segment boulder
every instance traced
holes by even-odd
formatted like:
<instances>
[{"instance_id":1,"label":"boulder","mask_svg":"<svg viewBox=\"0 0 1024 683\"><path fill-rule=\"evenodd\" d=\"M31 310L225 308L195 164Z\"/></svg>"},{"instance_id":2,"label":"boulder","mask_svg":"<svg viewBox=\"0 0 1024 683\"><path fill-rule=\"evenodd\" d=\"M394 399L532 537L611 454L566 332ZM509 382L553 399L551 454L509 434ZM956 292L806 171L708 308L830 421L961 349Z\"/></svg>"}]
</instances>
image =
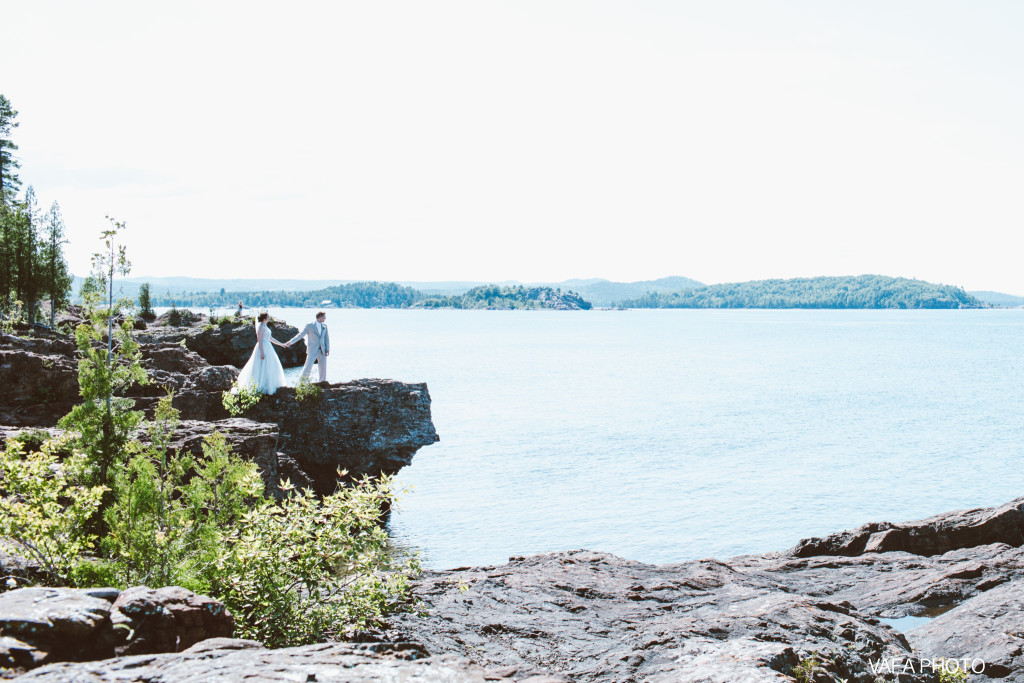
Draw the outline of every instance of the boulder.
<instances>
[{"instance_id":1,"label":"boulder","mask_svg":"<svg viewBox=\"0 0 1024 683\"><path fill-rule=\"evenodd\" d=\"M118 594L117 589L78 589L33 587L14 590L0 594L0 632L5 637L0 655L0 668L28 669L47 662L58 661L94 659L109 656L114 652L109 642L111 604Z\"/></svg>"},{"instance_id":2,"label":"boulder","mask_svg":"<svg viewBox=\"0 0 1024 683\"><path fill-rule=\"evenodd\" d=\"M897 524L886 522L868 524L851 531L845 531L822 538L810 538L801 541L788 553L795 557L834 555L854 556L870 552L902 551L924 556L941 554L956 549L994 543L1003 543L1013 546L1024 546L1024 498L1019 498L998 507L963 510L940 514L920 521Z\"/></svg>"},{"instance_id":3,"label":"boulder","mask_svg":"<svg viewBox=\"0 0 1024 683\"><path fill-rule=\"evenodd\" d=\"M972 673L969 680L975 682L999 680L1008 683L1024 683L1024 579L1016 579L976 596L908 633L908 640L921 655L932 660L943 658L957 660L962 668Z\"/></svg>"},{"instance_id":4,"label":"boulder","mask_svg":"<svg viewBox=\"0 0 1024 683\"><path fill-rule=\"evenodd\" d=\"M131 680L158 683L267 681L314 681L318 683L352 683L376 681L444 681L450 683L475 683L517 680L497 672L488 671L467 659L448 657L431 657L416 644L356 644L330 643L272 650L252 646L244 641L222 641L212 646L203 643L187 652L168 655L122 657L105 661L76 664L57 664L38 669L19 678L26 681L73 682ZM552 676L530 679L517 679L525 683L557 683L562 680Z\"/></svg>"},{"instance_id":5,"label":"boulder","mask_svg":"<svg viewBox=\"0 0 1024 683\"><path fill-rule=\"evenodd\" d=\"M220 602L176 586L157 589L134 587L123 591L112 604L110 621L115 632L130 633L131 637L115 646L115 654L122 655L179 652L209 638L229 638L234 632L234 620Z\"/></svg>"},{"instance_id":6,"label":"boulder","mask_svg":"<svg viewBox=\"0 0 1024 683\"><path fill-rule=\"evenodd\" d=\"M5 673L30 669L50 662L99 660L124 653L177 652L209 637L231 637L233 630L233 620L221 603L178 587L171 587L154 590L143 587L129 589L123 593L113 588L81 589L32 587L13 590L0 594L0 669Z\"/></svg>"},{"instance_id":7,"label":"boulder","mask_svg":"<svg viewBox=\"0 0 1024 683\"><path fill-rule=\"evenodd\" d=\"M221 321L218 325L207 325L207 317L202 314L192 314L179 326L168 325L168 314L164 314L137 337L141 342L178 344L183 342L188 349L196 353L212 365L231 365L241 369L247 362L256 345L256 333L253 321L248 319L233 319ZM305 343L301 340L289 348L276 347L277 353L284 367L294 367L303 365L305 361ZM298 334L298 329L283 322L270 320L269 327L274 338L283 343ZM183 316L187 311L179 311Z\"/></svg>"},{"instance_id":8,"label":"boulder","mask_svg":"<svg viewBox=\"0 0 1024 683\"><path fill-rule=\"evenodd\" d=\"M850 602L869 614L889 618L926 614L958 604L1011 580L1024 579L1024 549L1001 544L988 544L948 552L942 555L920 556L905 552L869 553L857 556L819 556L807 558L793 558L785 553L737 557L729 560L729 565L740 571L767 571L791 592L825 599Z\"/></svg>"}]
</instances>

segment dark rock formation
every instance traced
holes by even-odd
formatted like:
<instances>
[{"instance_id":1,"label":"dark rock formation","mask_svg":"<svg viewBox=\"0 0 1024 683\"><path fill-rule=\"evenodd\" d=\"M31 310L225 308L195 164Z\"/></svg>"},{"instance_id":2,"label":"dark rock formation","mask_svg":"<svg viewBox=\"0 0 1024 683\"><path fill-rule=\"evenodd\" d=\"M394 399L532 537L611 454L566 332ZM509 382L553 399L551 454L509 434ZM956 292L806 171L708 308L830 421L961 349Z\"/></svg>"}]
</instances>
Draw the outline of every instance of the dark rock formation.
<instances>
[{"instance_id":1,"label":"dark rock formation","mask_svg":"<svg viewBox=\"0 0 1024 683\"><path fill-rule=\"evenodd\" d=\"M337 470L346 470L350 479L394 473L409 464L417 449L440 440L431 421L429 393L425 384L408 384L392 380L364 379L340 384L320 383L321 396L299 401L293 388L282 388L274 396L266 396L241 419L183 420L171 446L200 454L203 439L216 431L223 433L236 452L259 465L270 493L278 493L277 485L281 479L288 479L297 486L311 488L321 496L335 491L338 481ZM219 416L223 414L222 408L208 411ZM191 400L191 395L184 395L183 401ZM183 414L195 411L194 405ZM216 393L218 405L222 394Z\"/></svg>"},{"instance_id":2,"label":"dark rock formation","mask_svg":"<svg viewBox=\"0 0 1024 683\"><path fill-rule=\"evenodd\" d=\"M336 486L338 468L346 470L350 478L391 474L410 464L413 456L420 447L437 442L439 438L431 421L429 395L426 384L411 384L381 379L361 379L338 384L321 383L317 385L322 391L319 397L299 401L294 389L286 388L262 399L246 416L257 421L277 424L279 428L278 450L294 460L312 483L315 491L322 495L332 492Z\"/></svg>"},{"instance_id":3,"label":"dark rock formation","mask_svg":"<svg viewBox=\"0 0 1024 683\"><path fill-rule=\"evenodd\" d=\"M234 630L233 620L220 603L177 587L155 590L136 588L121 593L116 589L23 588L0 594L0 669L25 670L51 662L96 660L124 653L174 652L210 637L229 637Z\"/></svg>"},{"instance_id":4,"label":"dark rock formation","mask_svg":"<svg viewBox=\"0 0 1024 683\"><path fill-rule=\"evenodd\" d=\"M78 384L77 349L67 338L24 338L2 334L0 338L0 386L5 388L0 394L0 424L16 427L52 427L80 400ZM151 409L159 398L169 390L176 391L175 406L180 408L185 419L221 419L228 416L221 404L222 391L230 388L239 371L230 366L210 366L202 357L175 344L143 344L141 348L142 362L152 380L149 384L134 387L131 393L142 409Z\"/></svg>"},{"instance_id":5,"label":"dark rock formation","mask_svg":"<svg viewBox=\"0 0 1024 683\"><path fill-rule=\"evenodd\" d=\"M169 325L169 314L164 314L148 327L147 331L137 336L140 341L148 343L170 343L177 344L183 341L188 349L196 353L212 365L231 365L241 369L247 362L256 345L255 326L251 320L234 319L229 321L223 321L217 326L208 325L206 316L202 314L190 314L184 321L184 326ZM305 343L301 340L289 348L276 347L277 353L284 367L301 366L305 361ZM283 322L272 320L269 325L273 337L284 343L298 334L298 329ZM179 315L184 315L186 311L180 311Z\"/></svg>"},{"instance_id":6,"label":"dark rock formation","mask_svg":"<svg viewBox=\"0 0 1024 683\"><path fill-rule=\"evenodd\" d=\"M993 543L1004 543L1014 546L1024 545L1024 498L1019 498L1004 505L994 508L983 508L945 513L915 522L896 524L885 522L867 524L855 530L842 532L823 538L811 538L800 541L790 552L794 557L806 557L822 555L840 555L853 556L873 552L903 551L920 555L936 555L955 549Z\"/></svg>"},{"instance_id":7,"label":"dark rock formation","mask_svg":"<svg viewBox=\"0 0 1024 683\"><path fill-rule=\"evenodd\" d=\"M274 650L263 649L251 641L219 640L211 643L202 643L181 654L126 657L98 662L50 665L23 676L18 680L77 683L119 680L146 681L150 683L208 682L277 681L314 681L318 683L349 683L387 681L443 681L451 683L474 683L514 680L500 672L488 671L468 660L451 657L429 657L422 648L414 644L324 644ZM524 683L558 683L560 679L546 676L532 679L520 679Z\"/></svg>"},{"instance_id":8,"label":"dark rock formation","mask_svg":"<svg viewBox=\"0 0 1024 683\"><path fill-rule=\"evenodd\" d=\"M234 620L221 603L176 586L153 589L145 587L133 587L121 592L112 605L110 621L115 630L123 626L125 632L132 634L130 639L115 646L115 653L119 655L146 654L181 651L210 637L230 637L234 630Z\"/></svg>"},{"instance_id":9,"label":"dark rock formation","mask_svg":"<svg viewBox=\"0 0 1024 683\"><path fill-rule=\"evenodd\" d=\"M1012 683L1024 683L1024 580L1017 579L981 594L908 633L908 639L918 652L931 659L956 659L962 668L973 674L969 680L975 682L997 680Z\"/></svg>"},{"instance_id":10,"label":"dark rock formation","mask_svg":"<svg viewBox=\"0 0 1024 683\"><path fill-rule=\"evenodd\" d=\"M77 376L76 348L71 341L64 339L36 339L0 334L0 407L0 424L15 426L44 427L53 426L60 417L67 413L79 398Z\"/></svg>"}]
</instances>

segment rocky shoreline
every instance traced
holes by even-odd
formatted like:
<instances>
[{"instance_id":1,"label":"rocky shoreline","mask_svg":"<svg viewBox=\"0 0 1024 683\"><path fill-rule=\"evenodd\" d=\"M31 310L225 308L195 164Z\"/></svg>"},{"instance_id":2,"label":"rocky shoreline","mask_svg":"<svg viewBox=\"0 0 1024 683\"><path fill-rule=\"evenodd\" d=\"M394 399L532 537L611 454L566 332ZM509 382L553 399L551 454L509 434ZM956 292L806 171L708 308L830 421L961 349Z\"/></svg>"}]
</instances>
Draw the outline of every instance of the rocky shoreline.
<instances>
[{"instance_id":1,"label":"rocky shoreline","mask_svg":"<svg viewBox=\"0 0 1024 683\"><path fill-rule=\"evenodd\" d=\"M442 680L447 681L666 681L722 683L780 681L929 683L939 681L939 660L945 657L972 671L969 681L1024 682L1024 547L1012 544L1024 526L1024 497L995 508L953 512L894 527L924 538L951 539L978 533L982 543L925 555L902 550L874 550L851 554L806 555L806 548L858 534L853 532L802 541L789 551L652 566L604 553L582 550L510 558L508 564L425 572L414 588L421 608L392 616L385 628L362 634L359 643L334 643L276 650L232 638L212 601L177 589L162 589L170 606L161 609L160 592L141 588L110 595L67 589L22 589L0 595L0 658L41 665L21 677L25 680L60 681ZM57 661L49 643L65 642L52 633L74 623L80 642L98 643L113 658L83 662ZM146 604L149 613L162 614L139 642L111 639L111 625L125 620L123 604ZM939 611L943 614L903 634L883 619ZM75 600L92 617L74 617ZM171 619L177 609L202 615ZM191 623L187 638L177 631ZM81 652L64 659L87 659ZM24 624L44 625L34 632ZM37 610L27 617L25 604Z\"/></svg>"}]
</instances>

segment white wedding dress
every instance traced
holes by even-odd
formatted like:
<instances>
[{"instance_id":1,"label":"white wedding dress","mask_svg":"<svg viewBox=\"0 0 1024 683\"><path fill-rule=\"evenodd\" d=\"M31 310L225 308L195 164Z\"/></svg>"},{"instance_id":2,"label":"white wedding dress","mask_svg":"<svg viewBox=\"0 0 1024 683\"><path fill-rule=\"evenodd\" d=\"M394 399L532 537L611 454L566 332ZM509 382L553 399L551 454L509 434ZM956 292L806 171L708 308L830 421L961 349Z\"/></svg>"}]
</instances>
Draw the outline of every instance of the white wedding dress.
<instances>
[{"instance_id":1,"label":"white wedding dress","mask_svg":"<svg viewBox=\"0 0 1024 683\"><path fill-rule=\"evenodd\" d=\"M248 361L241 371L237 381L237 386L244 389L255 385L263 394L274 394L278 388L286 386L284 371L271 339L271 333L266 323L260 323L257 328L257 343ZM262 359L260 352L261 344L263 349L263 355Z\"/></svg>"}]
</instances>

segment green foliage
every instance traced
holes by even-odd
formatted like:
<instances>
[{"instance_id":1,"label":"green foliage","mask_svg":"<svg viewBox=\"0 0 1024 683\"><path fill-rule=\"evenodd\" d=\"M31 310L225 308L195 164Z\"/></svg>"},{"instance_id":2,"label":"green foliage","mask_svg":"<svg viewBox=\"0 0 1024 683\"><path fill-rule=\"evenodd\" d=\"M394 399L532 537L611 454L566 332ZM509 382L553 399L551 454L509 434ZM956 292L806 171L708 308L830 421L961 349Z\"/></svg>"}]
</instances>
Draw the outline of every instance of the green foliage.
<instances>
[{"instance_id":1,"label":"green foliage","mask_svg":"<svg viewBox=\"0 0 1024 683\"><path fill-rule=\"evenodd\" d=\"M85 462L80 453L61 461L58 455L64 445L51 440L26 454L19 440L9 440L0 455L0 536L11 540L25 556L37 562L52 585L74 584L75 568L82 563L81 556L92 549L95 539L87 524L99 508L104 491L103 486L86 486L76 482L76 475Z\"/></svg>"},{"instance_id":2,"label":"green foliage","mask_svg":"<svg viewBox=\"0 0 1024 683\"><path fill-rule=\"evenodd\" d=\"M888 308L976 308L984 305L959 287L928 283L923 281L874 275L864 275L855 277L825 277L754 281L706 286L667 293L650 293L641 297L621 302L618 306L630 308L835 308L839 309Z\"/></svg>"},{"instance_id":3,"label":"green foliage","mask_svg":"<svg viewBox=\"0 0 1024 683\"><path fill-rule=\"evenodd\" d=\"M83 402L60 420L60 426L76 434L78 446L87 458L86 480L92 483L106 485L110 467L123 456L135 430L141 422L143 414L133 409L135 401L124 395L135 384L147 383L148 379L141 362L139 346L131 336L131 320L115 328L113 346L107 347L100 345L103 340L102 326L112 312L106 311L91 311L90 321L79 326L75 335L80 354L78 378L80 395Z\"/></svg>"},{"instance_id":4,"label":"green foliage","mask_svg":"<svg viewBox=\"0 0 1024 683\"><path fill-rule=\"evenodd\" d=\"M309 381L308 378L301 378L296 388L296 397L300 402L304 402L308 400L317 400L321 397L323 392L322 387Z\"/></svg>"},{"instance_id":5,"label":"green foliage","mask_svg":"<svg viewBox=\"0 0 1024 683\"><path fill-rule=\"evenodd\" d=\"M939 683L964 683L968 680L969 674L965 669L961 668L956 660L940 660L937 666Z\"/></svg>"},{"instance_id":6,"label":"green foliage","mask_svg":"<svg viewBox=\"0 0 1024 683\"><path fill-rule=\"evenodd\" d=\"M824 671L819 661L813 656L801 658L797 666L792 669L791 674L798 683L813 683L816 674Z\"/></svg>"},{"instance_id":7,"label":"green foliage","mask_svg":"<svg viewBox=\"0 0 1024 683\"><path fill-rule=\"evenodd\" d=\"M417 560L411 559L401 568L395 566L387 553L387 535L378 523L381 506L391 500L390 479L384 478L376 482L366 480L355 486L339 488L337 492L318 501L310 491L294 491L285 483L289 495L279 505L268 501L248 512L226 537L227 551L219 560L213 576L213 591L239 620L236 636L260 640L271 648L319 642L348 630L364 629L407 599L410 577L418 571Z\"/></svg>"},{"instance_id":8,"label":"green foliage","mask_svg":"<svg viewBox=\"0 0 1024 683\"><path fill-rule=\"evenodd\" d=\"M334 305L345 307L374 308L398 308L410 306L422 297L421 293L414 289L393 283L369 282L344 284L315 291L197 292L178 294L174 300L186 306L198 308L233 307L235 302L245 299L250 307L263 306L297 306L316 307L329 300ZM170 299L157 300L157 305L170 305Z\"/></svg>"},{"instance_id":9,"label":"green foliage","mask_svg":"<svg viewBox=\"0 0 1024 683\"><path fill-rule=\"evenodd\" d=\"M149 445L131 457L125 468L119 470L112 479L114 502L103 512L110 532L102 541L103 552L110 560L116 584L120 586L143 585L155 586L178 585L201 591L209 589L209 572L221 549L221 530L234 524L262 492L263 484L254 465L230 456L230 449L222 435L216 434L203 443L203 457L199 458L169 450L170 441L179 422L178 413L172 406L172 396L160 400L148 431Z\"/></svg>"},{"instance_id":10,"label":"green foliage","mask_svg":"<svg viewBox=\"0 0 1024 683\"><path fill-rule=\"evenodd\" d=\"M239 387L236 383L231 390L224 392L222 396L222 405L233 417L237 417L245 413L259 402L264 395L254 383L246 387Z\"/></svg>"},{"instance_id":11,"label":"green foliage","mask_svg":"<svg viewBox=\"0 0 1024 683\"><path fill-rule=\"evenodd\" d=\"M10 305L6 312L0 311L0 332L7 334L13 334L15 325L24 324L23 309L21 300L15 300Z\"/></svg>"},{"instance_id":12,"label":"green foliage","mask_svg":"<svg viewBox=\"0 0 1024 683\"><path fill-rule=\"evenodd\" d=\"M164 397L158 404L154 420L147 428L149 446L137 446L125 465L115 469L110 485L113 492L113 502L102 512L109 531L102 541L105 556L113 558L114 574L119 585L172 585L188 578L192 573L182 560L190 545L189 530L192 519L180 496L180 489L189 470L194 464L191 457L168 453L169 442L179 422L177 412L171 406L171 397Z\"/></svg>"}]
</instances>

